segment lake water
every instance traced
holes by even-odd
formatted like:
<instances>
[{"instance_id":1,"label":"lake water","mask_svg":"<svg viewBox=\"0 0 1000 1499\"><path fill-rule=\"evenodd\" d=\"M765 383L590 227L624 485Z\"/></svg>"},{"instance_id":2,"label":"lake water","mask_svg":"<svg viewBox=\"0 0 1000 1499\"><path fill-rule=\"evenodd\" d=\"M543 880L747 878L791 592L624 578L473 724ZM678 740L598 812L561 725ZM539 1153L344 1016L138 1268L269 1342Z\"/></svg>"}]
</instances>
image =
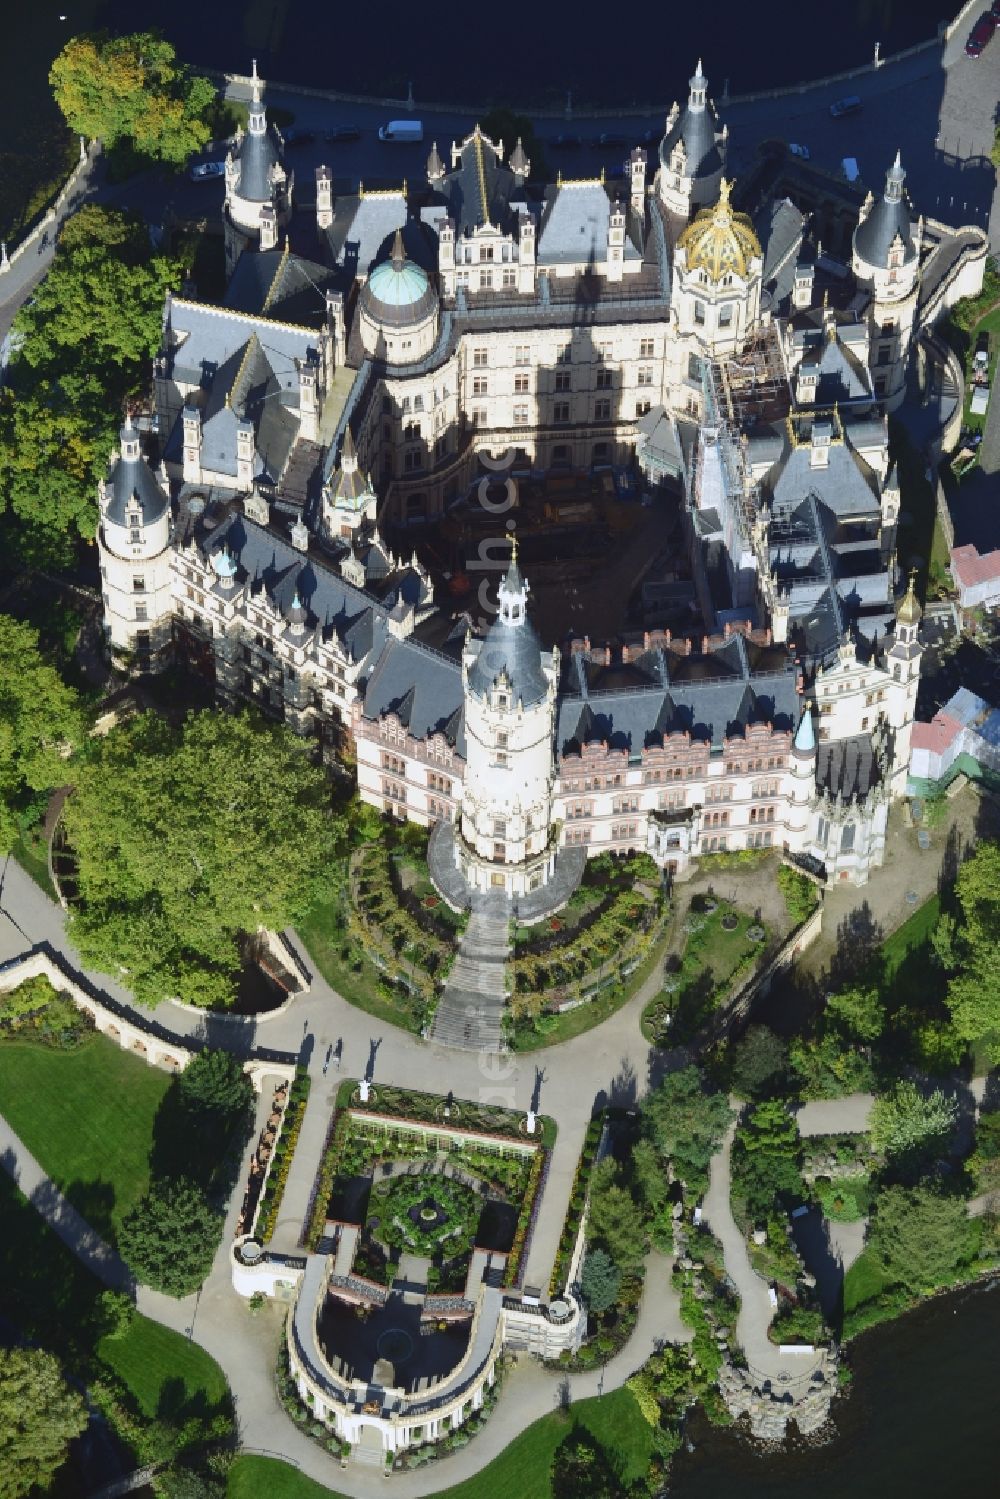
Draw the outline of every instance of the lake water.
<instances>
[{"instance_id":1,"label":"lake water","mask_svg":"<svg viewBox=\"0 0 1000 1499\"><path fill-rule=\"evenodd\" d=\"M959 1491L983 1497L1000 1493L1000 1284L994 1281L932 1301L897 1322L870 1331L851 1345L852 1386L834 1406L834 1436L822 1446L802 1441L765 1453L727 1430L715 1430L699 1417L688 1428L696 1451L678 1456L672 1472L671 1499L803 1499L942 1499Z\"/></svg>"}]
</instances>

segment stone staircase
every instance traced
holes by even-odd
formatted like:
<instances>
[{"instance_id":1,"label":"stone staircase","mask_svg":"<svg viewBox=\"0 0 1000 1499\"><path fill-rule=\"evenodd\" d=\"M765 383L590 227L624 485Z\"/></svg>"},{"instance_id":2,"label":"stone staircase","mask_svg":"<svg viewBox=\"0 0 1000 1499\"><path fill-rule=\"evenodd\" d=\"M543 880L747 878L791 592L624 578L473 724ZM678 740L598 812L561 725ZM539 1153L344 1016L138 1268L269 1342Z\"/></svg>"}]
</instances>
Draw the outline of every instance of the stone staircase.
<instances>
[{"instance_id":1,"label":"stone staircase","mask_svg":"<svg viewBox=\"0 0 1000 1499\"><path fill-rule=\"evenodd\" d=\"M506 894L492 893L472 895L470 917L438 1006L430 1036L431 1040L460 1049L500 1051L502 1042L502 1017L505 1004L505 965L509 950L510 905Z\"/></svg>"}]
</instances>

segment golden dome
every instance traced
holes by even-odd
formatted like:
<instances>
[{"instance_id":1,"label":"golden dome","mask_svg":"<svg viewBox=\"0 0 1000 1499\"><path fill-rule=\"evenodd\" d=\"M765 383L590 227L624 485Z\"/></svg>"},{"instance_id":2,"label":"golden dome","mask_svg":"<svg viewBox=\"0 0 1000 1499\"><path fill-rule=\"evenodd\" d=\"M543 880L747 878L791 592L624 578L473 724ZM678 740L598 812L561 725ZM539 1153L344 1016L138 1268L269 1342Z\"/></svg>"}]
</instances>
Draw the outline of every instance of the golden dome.
<instances>
[{"instance_id":1,"label":"golden dome","mask_svg":"<svg viewBox=\"0 0 1000 1499\"><path fill-rule=\"evenodd\" d=\"M723 179L720 185L720 196L717 205L700 211L679 237L678 248L685 250L688 270L704 270L711 281L719 282L725 274L735 274L743 278L748 277L751 260L762 257L761 247L749 216L733 211L730 202L731 184Z\"/></svg>"},{"instance_id":2,"label":"golden dome","mask_svg":"<svg viewBox=\"0 0 1000 1499\"><path fill-rule=\"evenodd\" d=\"M910 573L908 590L897 611L897 620L904 625L919 625L923 612L915 593L916 568Z\"/></svg>"}]
</instances>

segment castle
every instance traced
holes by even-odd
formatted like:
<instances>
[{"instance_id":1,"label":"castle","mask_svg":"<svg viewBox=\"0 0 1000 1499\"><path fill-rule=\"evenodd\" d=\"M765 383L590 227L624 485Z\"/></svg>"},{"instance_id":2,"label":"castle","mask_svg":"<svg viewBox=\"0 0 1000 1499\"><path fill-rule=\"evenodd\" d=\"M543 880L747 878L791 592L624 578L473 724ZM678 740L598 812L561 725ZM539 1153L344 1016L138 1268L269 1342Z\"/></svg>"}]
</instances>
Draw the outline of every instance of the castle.
<instances>
[{"instance_id":1,"label":"castle","mask_svg":"<svg viewBox=\"0 0 1000 1499\"><path fill-rule=\"evenodd\" d=\"M889 802L904 791L922 650L913 584L898 602L900 493L889 451L887 413L900 404L922 334L941 311L982 284L986 237L911 216L898 156L879 195L852 203L851 190L801 162L765 157L736 205L725 171L728 142L699 63L685 105L670 110L655 171L638 145L618 175L535 186L521 141L508 153L480 129L428 157L425 186L335 195L329 168L316 169L314 214L296 213L280 134L268 121L256 72L249 121L227 154L223 222L228 288L222 306L169 296L154 377L156 452L129 422L100 496L99 546L108 648L119 663L155 672L176 658L211 677L220 703L250 702L318 741L329 760L354 767L360 796L387 813L431 826L443 880L523 898L573 877L589 854L644 848L678 878L705 852L774 847L859 884L882 860ZM629 468L682 496L684 540L701 619L680 630L655 624L599 646L582 634L546 650L530 622L529 564L501 536L486 551L500 584L493 622L485 632L441 608L427 553L400 538L429 535L459 499L518 477Z\"/></svg>"}]
</instances>

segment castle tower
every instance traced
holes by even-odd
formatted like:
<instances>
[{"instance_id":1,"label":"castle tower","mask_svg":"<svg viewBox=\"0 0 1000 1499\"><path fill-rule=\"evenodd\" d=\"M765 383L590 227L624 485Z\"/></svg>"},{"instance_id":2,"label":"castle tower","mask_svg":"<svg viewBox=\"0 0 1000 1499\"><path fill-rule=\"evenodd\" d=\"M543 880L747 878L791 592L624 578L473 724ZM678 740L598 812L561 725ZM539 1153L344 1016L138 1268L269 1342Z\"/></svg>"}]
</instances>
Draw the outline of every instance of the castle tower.
<instances>
[{"instance_id":1,"label":"castle tower","mask_svg":"<svg viewBox=\"0 0 1000 1499\"><path fill-rule=\"evenodd\" d=\"M817 760L817 741L811 703L804 706L794 739L790 759L790 778L788 804L787 838L790 852L802 852L809 842L810 816L815 795Z\"/></svg>"},{"instance_id":2,"label":"castle tower","mask_svg":"<svg viewBox=\"0 0 1000 1499\"><path fill-rule=\"evenodd\" d=\"M894 410L904 399L907 363L912 339L919 282L919 231L915 238L904 187L905 175L899 152L887 173L884 194L876 203L870 196L863 206L858 225L854 232L852 262L855 275L873 293L869 314L869 358L875 393L888 411Z\"/></svg>"},{"instance_id":3,"label":"castle tower","mask_svg":"<svg viewBox=\"0 0 1000 1499\"><path fill-rule=\"evenodd\" d=\"M226 159L224 225L227 275L231 275L240 254L246 249L270 249L276 245L279 231L287 225L291 213L293 177L285 172L281 137L268 124L255 60L252 75L252 95L246 132L239 131Z\"/></svg>"},{"instance_id":4,"label":"castle tower","mask_svg":"<svg viewBox=\"0 0 1000 1499\"><path fill-rule=\"evenodd\" d=\"M465 695L466 768L462 800L459 860L470 886L482 890L498 889L519 896L544 884L554 868L555 849L552 835L553 738L558 656L546 657L526 613L528 589L514 557L499 590L499 613L482 642L468 641L462 660Z\"/></svg>"},{"instance_id":5,"label":"castle tower","mask_svg":"<svg viewBox=\"0 0 1000 1499\"><path fill-rule=\"evenodd\" d=\"M172 580L170 537L170 509L167 494L141 454L140 436L128 418L120 433L120 451L98 493L100 517L97 540L101 567L105 633L113 661L120 666L131 666L144 671L158 671L168 663L171 642Z\"/></svg>"},{"instance_id":6,"label":"castle tower","mask_svg":"<svg viewBox=\"0 0 1000 1499\"><path fill-rule=\"evenodd\" d=\"M714 202L717 197L725 165L726 132L719 129L716 112L707 94L707 81L699 58L695 73L689 81L689 99L683 110L675 102L667 118L665 134L659 146L660 167L657 176L658 194L668 210L687 220L692 210Z\"/></svg>"},{"instance_id":7,"label":"castle tower","mask_svg":"<svg viewBox=\"0 0 1000 1499\"><path fill-rule=\"evenodd\" d=\"M893 736L892 751L891 788L894 795L904 795L910 755L910 745L923 651L919 636L922 609L915 592L916 571L910 575L907 591L897 610L894 640L886 655L886 667L891 677L887 687L888 710L887 719Z\"/></svg>"},{"instance_id":8,"label":"castle tower","mask_svg":"<svg viewBox=\"0 0 1000 1499\"><path fill-rule=\"evenodd\" d=\"M762 249L750 218L734 210L730 202L731 184L723 178L720 182L718 200L712 207L702 209L678 237L674 256L672 300L678 333L695 341L700 351L713 358L741 350L759 324L763 261Z\"/></svg>"}]
</instances>

